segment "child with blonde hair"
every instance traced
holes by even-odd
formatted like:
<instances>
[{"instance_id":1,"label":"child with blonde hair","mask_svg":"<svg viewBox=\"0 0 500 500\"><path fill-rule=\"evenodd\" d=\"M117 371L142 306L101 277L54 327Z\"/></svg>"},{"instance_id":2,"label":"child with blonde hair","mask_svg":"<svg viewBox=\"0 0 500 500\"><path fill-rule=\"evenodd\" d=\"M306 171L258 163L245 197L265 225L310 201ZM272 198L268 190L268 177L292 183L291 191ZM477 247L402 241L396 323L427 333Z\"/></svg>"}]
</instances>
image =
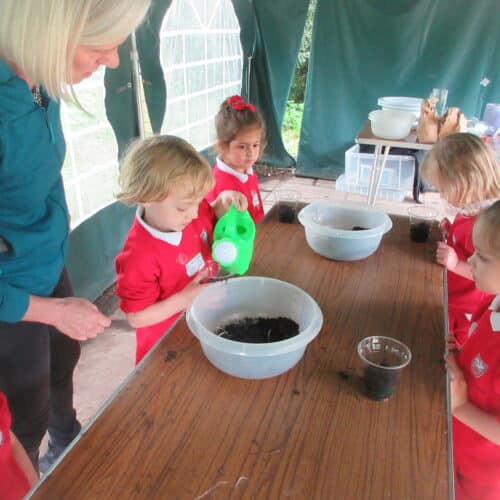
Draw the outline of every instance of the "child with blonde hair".
<instances>
[{"instance_id":1,"label":"child with blonde hair","mask_svg":"<svg viewBox=\"0 0 500 500\"><path fill-rule=\"evenodd\" d=\"M445 137L437 142L425 158L422 168L422 174L427 183L437 188L445 200L458 211L452 222L446 218L441 223L444 241L438 243L436 255L437 262L447 268L449 332L454 335L458 345L462 345L467 338L471 315L486 294L477 289L472 278L471 268L467 260L474 252L472 241L472 230L477 214L500 197L500 170L493 151L476 136L468 133L456 133Z\"/></svg>"},{"instance_id":2,"label":"child with blonde hair","mask_svg":"<svg viewBox=\"0 0 500 500\"><path fill-rule=\"evenodd\" d=\"M217 269L210 257L213 227L216 218L224 214L233 202L240 211L246 209L246 199L239 193L232 191L223 191L210 205L204 198L213 185L213 175L209 164L191 145L177 137L164 135L149 138L136 142L130 149L123 160L120 177L122 191L117 197L126 204L138 206L136 217L129 231L123 249L116 259L117 284L116 292L120 299L120 307L126 313L129 324L136 329L136 364L140 361L206 285L205 280Z\"/></svg>"},{"instance_id":3,"label":"child with blonde hair","mask_svg":"<svg viewBox=\"0 0 500 500\"><path fill-rule=\"evenodd\" d=\"M446 361L450 376L451 409L453 417L453 442L455 477L455 499L460 500L467 499L498 500L500 496L500 201L498 201L480 214L473 228L473 240L475 251L470 260L472 275L478 289L491 295L480 304L472 317L469 335L462 348L447 356Z\"/></svg>"},{"instance_id":4,"label":"child with blonde hair","mask_svg":"<svg viewBox=\"0 0 500 500\"><path fill-rule=\"evenodd\" d=\"M208 195L206 200L213 201L223 190L235 190L245 195L248 205L248 210L256 224L264 217L264 210L257 177L253 166L265 147L265 125L261 115L252 104L246 102L239 96L235 95L226 99L221 105L215 119L217 142L216 146L218 154L214 168L215 185Z\"/></svg>"}]
</instances>

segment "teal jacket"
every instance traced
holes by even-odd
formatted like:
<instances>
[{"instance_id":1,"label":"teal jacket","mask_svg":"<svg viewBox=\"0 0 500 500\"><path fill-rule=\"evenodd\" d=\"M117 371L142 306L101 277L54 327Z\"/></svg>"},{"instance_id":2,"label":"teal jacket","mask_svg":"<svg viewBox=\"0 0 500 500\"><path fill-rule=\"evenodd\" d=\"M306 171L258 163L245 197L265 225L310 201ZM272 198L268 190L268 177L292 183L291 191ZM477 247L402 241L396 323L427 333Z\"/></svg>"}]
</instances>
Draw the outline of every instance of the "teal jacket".
<instances>
[{"instance_id":1,"label":"teal jacket","mask_svg":"<svg viewBox=\"0 0 500 500\"><path fill-rule=\"evenodd\" d=\"M60 118L60 104L44 94L48 102L47 108L39 107L34 103L31 92L26 83L15 75L8 65L0 59L0 321L17 322L24 316L29 303L29 295L50 296L58 281L64 265L69 231L69 220L61 173L65 152L65 145Z\"/></svg>"}]
</instances>

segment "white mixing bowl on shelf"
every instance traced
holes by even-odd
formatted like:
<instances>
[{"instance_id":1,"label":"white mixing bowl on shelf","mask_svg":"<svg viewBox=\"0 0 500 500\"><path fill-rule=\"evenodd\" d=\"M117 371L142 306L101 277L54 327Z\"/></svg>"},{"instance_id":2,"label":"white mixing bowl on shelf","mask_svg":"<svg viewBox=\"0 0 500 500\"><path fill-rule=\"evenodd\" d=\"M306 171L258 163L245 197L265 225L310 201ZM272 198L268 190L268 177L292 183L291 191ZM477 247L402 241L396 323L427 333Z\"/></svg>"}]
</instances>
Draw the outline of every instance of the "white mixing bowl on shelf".
<instances>
[{"instance_id":1,"label":"white mixing bowl on shelf","mask_svg":"<svg viewBox=\"0 0 500 500\"><path fill-rule=\"evenodd\" d=\"M415 114L408 111L398 110L382 109L380 110L375 110L369 113L368 117L370 121L373 134L378 137L391 140L399 140L404 139L408 136L415 121Z\"/></svg>"}]
</instances>

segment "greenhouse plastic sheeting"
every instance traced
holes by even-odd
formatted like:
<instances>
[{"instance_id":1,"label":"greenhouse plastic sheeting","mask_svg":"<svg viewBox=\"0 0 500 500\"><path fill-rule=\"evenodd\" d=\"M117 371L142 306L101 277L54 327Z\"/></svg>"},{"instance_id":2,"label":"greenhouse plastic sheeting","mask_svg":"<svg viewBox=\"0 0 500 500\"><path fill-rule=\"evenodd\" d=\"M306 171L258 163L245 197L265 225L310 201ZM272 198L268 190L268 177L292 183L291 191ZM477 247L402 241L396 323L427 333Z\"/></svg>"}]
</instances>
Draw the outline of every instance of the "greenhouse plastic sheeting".
<instances>
[{"instance_id":1,"label":"greenhouse plastic sheeting","mask_svg":"<svg viewBox=\"0 0 500 500\"><path fill-rule=\"evenodd\" d=\"M96 213L75 228L70 234L67 264L76 296L94 300L115 281L114 258L121 249L136 210L115 202ZM132 65L130 59L131 42L129 38L119 49L120 65L116 70L105 70L105 86L106 90L105 103L107 117L114 130L120 156L131 139L138 137L137 110L134 92L132 85ZM159 45L158 40L159 24L172 0L155 0L154 6L150 13L150 19L140 27L136 34L138 51L140 55L142 76L145 81L144 91L153 131L158 132L163 120L166 93L162 70L158 58ZM152 81L156 82L154 86L146 84Z\"/></svg>"},{"instance_id":2,"label":"greenhouse plastic sheeting","mask_svg":"<svg viewBox=\"0 0 500 500\"><path fill-rule=\"evenodd\" d=\"M136 42L146 105L150 120L152 131L156 133L160 131L165 111L166 95L166 87L159 55L159 33L164 14L173 0L154 0L152 8L149 13L147 20L141 24L136 33ZM130 55L132 47L130 38L119 47L120 65L115 69L106 69L105 78L106 95L105 104L108 118L115 132L118 144L119 156L123 155L125 148L132 139L139 136L136 96L133 86L133 70Z\"/></svg>"},{"instance_id":3,"label":"greenhouse plastic sheeting","mask_svg":"<svg viewBox=\"0 0 500 500\"><path fill-rule=\"evenodd\" d=\"M233 0L233 5L241 26L241 41L244 53L243 86L242 92L248 100L257 104L266 121L268 145L264 159L269 163L290 167L296 163L285 150L281 133L281 126L292 81L309 2L308 0L276 0L271 3L263 1ZM159 55L159 32L163 18L172 0L155 0L148 21L139 28L136 37L145 95L153 131L158 132L162 124L165 108L165 83ZM115 131L121 156L130 139L138 136L136 108L134 102L135 97L132 85L132 66L129 60L130 40L120 47L121 64L119 68L106 71L106 106L108 117ZM249 56L252 62L249 66ZM248 89L248 75L250 84Z\"/></svg>"},{"instance_id":4,"label":"greenhouse plastic sheeting","mask_svg":"<svg viewBox=\"0 0 500 500\"><path fill-rule=\"evenodd\" d=\"M449 88L448 105L461 107L468 117L480 116L486 102L500 102L499 72L500 60L499 26L500 4L497 0L483 0L477 3L466 0L318 0L313 37L297 166L297 173L312 177L335 178L343 172L344 154L367 119L369 111L377 108L377 99L382 96L405 96L426 97L434 87ZM479 84L486 77L492 82L486 86Z\"/></svg>"},{"instance_id":5,"label":"greenhouse plastic sheeting","mask_svg":"<svg viewBox=\"0 0 500 500\"><path fill-rule=\"evenodd\" d=\"M70 233L68 255L66 265L68 269L76 296L83 297L93 301L108 287L114 283L116 279L114 264L115 257L122 247L128 230L134 219L135 209L126 206L118 202L114 202L98 212L78 226Z\"/></svg>"}]
</instances>

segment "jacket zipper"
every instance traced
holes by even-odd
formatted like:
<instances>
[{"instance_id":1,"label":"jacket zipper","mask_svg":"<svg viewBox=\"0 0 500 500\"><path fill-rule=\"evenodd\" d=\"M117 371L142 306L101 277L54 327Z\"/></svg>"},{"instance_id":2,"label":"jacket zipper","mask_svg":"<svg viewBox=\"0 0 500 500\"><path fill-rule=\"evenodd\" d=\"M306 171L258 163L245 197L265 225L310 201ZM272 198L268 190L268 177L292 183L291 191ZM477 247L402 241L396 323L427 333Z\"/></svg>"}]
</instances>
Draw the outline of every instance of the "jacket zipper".
<instances>
[{"instance_id":1,"label":"jacket zipper","mask_svg":"<svg viewBox=\"0 0 500 500\"><path fill-rule=\"evenodd\" d=\"M45 119L49 133L50 139L50 144L53 145L55 144L55 137L52 126L49 119L48 114L48 110L44 107L42 108L45 118Z\"/></svg>"}]
</instances>

